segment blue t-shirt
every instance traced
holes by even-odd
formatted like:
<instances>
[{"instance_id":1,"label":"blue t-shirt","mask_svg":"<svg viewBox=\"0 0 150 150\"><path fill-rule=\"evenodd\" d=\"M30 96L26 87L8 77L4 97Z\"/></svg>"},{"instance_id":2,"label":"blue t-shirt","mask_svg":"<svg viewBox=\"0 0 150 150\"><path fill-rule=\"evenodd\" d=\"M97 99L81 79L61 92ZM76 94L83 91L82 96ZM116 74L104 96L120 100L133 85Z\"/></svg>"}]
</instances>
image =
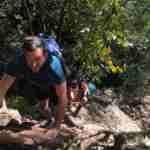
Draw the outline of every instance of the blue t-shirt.
<instances>
[{"instance_id":1,"label":"blue t-shirt","mask_svg":"<svg viewBox=\"0 0 150 150\"><path fill-rule=\"evenodd\" d=\"M49 55L47 60L38 73L33 73L29 67L27 66L26 61L24 55L21 55L16 57L15 61L13 61L9 63L5 66L5 70L4 72L8 74L16 77L17 78L22 78L26 79L30 82L41 88L48 88L54 86L54 85L62 83L64 80L65 82L65 77L62 65L60 60L57 56L53 55Z\"/></svg>"}]
</instances>

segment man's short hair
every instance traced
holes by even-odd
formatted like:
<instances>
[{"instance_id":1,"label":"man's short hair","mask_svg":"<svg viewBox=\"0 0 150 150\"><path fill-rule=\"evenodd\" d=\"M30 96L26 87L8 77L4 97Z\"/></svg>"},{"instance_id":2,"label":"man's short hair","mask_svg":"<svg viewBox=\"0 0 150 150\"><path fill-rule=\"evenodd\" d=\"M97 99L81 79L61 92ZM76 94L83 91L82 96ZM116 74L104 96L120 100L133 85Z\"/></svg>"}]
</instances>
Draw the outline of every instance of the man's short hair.
<instances>
[{"instance_id":1,"label":"man's short hair","mask_svg":"<svg viewBox=\"0 0 150 150\"><path fill-rule=\"evenodd\" d=\"M38 48L42 48L44 51L44 45L42 41L39 37L35 36L28 36L24 38L23 49L25 51L29 51L30 52L34 51Z\"/></svg>"}]
</instances>

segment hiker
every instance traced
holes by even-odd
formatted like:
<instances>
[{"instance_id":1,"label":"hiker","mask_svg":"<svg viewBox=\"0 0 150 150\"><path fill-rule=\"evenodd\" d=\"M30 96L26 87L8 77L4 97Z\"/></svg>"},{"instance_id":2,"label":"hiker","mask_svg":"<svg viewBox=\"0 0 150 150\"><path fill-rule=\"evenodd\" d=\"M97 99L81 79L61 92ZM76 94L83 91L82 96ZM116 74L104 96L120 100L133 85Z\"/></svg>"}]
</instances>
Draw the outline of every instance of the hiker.
<instances>
[{"instance_id":1,"label":"hiker","mask_svg":"<svg viewBox=\"0 0 150 150\"><path fill-rule=\"evenodd\" d=\"M67 89L68 98L69 102L80 102L81 100L85 102L87 102L88 98L88 96L94 95L92 94L96 91L96 87L95 84L94 84L91 82L85 79L81 80L80 80L76 77L77 78L73 78L68 81L68 87L67 85L68 91Z\"/></svg>"},{"instance_id":2,"label":"hiker","mask_svg":"<svg viewBox=\"0 0 150 150\"><path fill-rule=\"evenodd\" d=\"M48 130L48 132L44 135L49 138L56 137L57 133L58 134L61 123L63 122L65 110L67 103L67 95L66 80L62 65L58 57L54 55L49 54L47 50L45 49L42 41L39 37L35 36L27 36L24 40L23 48L22 49L23 53L18 56L16 56L16 59L12 61L3 67L4 74L0 81L0 98L4 97L6 93L16 79L25 79L26 82L24 84L28 84L32 85L32 88L34 88L36 92L36 95L40 102L41 109L43 113L47 118L50 117L51 110L49 106L50 102L56 97L58 102L57 112L56 114L54 127Z\"/></svg>"},{"instance_id":3,"label":"hiker","mask_svg":"<svg viewBox=\"0 0 150 150\"><path fill-rule=\"evenodd\" d=\"M68 82L68 87L67 85L68 90L67 90L69 102L80 102L82 98L83 99L87 99L87 93L84 91L87 91L87 87L84 88L86 89L82 89L81 85L82 86L79 82L80 81L73 79L75 80L72 80Z\"/></svg>"}]
</instances>

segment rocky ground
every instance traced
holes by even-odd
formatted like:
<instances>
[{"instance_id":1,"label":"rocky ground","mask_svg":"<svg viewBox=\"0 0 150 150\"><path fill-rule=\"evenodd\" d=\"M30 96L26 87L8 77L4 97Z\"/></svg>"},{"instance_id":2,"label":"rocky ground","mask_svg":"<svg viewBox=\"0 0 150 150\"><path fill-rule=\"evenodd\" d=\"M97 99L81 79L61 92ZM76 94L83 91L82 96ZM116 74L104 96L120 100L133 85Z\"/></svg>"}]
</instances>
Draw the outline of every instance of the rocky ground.
<instances>
[{"instance_id":1,"label":"rocky ground","mask_svg":"<svg viewBox=\"0 0 150 150\"><path fill-rule=\"evenodd\" d=\"M142 99L138 100L130 99L124 99L120 97L114 93L113 89L107 88L91 97L89 97L88 101L80 103L72 103L70 106L66 115L65 122L62 126L61 132L54 143L49 145L59 145L51 149L64 150L124 150L150 150L150 129L149 131L150 123L149 117L150 111L150 94L145 95ZM39 130L34 130L36 144L40 144L37 149L44 150L48 150L49 144L43 147L41 142L43 134L41 129ZM5 132L2 132L0 135L4 136ZM136 103L129 103L133 101L136 101ZM19 135L15 134L16 138Z\"/></svg>"},{"instance_id":2,"label":"rocky ground","mask_svg":"<svg viewBox=\"0 0 150 150\"><path fill-rule=\"evenodd\" d=\"M122 103L123 99L116 97L111 89L107 89L102 92L100 96L90 97L88 102L83 104L77 112L76 110L79 104L72 104L70 113L68 114L69 118L72 122L74 124L74 128L79 129L78 134L75 139L78 141L78 148L81 150L91 149L92 150L97 149L95 150L103 149L116 150L121 149L125 150L130 149L130 150L139 149L141 150L150 149L150 132L149 128L150 124L149 116L150 110L150 96L148 95L144 96L137 105L132 105L132 106L128 103ZM68 148L71 149L76 149L73 145Z\"/></svg>"}]
</instances>

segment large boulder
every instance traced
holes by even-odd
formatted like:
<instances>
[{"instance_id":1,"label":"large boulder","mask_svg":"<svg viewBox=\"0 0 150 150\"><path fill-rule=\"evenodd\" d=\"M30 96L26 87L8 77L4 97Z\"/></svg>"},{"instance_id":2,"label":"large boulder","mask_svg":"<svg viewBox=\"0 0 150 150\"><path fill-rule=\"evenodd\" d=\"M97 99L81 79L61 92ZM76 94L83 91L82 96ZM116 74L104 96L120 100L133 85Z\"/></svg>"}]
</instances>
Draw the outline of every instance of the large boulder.
<instances>
[{"instance_id":1,"label":"large boulder","mask_svg":"<svg viewBox=\"0 0 150 150\"><path fill-rule=\"evenodd\" d=\"M106 108L106 112L104 116L105 118L106 124L112 131L117 132L140 132L141 130L141 128L137 125L136 121L133 120L121 110L120 109L118 106L114 105L111 105Z\"/></svg>"}]
</instances>

